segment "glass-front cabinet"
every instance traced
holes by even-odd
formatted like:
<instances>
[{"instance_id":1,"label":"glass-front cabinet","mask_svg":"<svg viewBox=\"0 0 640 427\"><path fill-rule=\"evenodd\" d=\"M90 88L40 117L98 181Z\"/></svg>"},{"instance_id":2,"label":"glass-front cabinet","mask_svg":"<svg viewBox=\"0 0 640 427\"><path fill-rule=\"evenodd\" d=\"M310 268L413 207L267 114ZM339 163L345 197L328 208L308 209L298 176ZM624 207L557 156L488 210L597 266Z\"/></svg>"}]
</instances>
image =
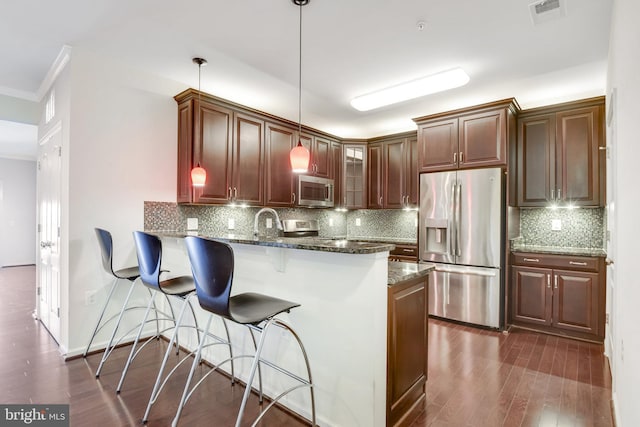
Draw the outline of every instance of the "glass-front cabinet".
<instances>
[{"instance_id":1,"label":"glass-front cabinet","mask_svg":"<svg viewBox=\"0 0 640 427\"><path fill-rule=\"evenodd\" d=\"M366 163L367 149L366 145L361 145L345 144L343 147L344 165L343 182L343 190L342 194L344 207L350 209L367 208L366 191Z\"/></svg>"}]
</instances>

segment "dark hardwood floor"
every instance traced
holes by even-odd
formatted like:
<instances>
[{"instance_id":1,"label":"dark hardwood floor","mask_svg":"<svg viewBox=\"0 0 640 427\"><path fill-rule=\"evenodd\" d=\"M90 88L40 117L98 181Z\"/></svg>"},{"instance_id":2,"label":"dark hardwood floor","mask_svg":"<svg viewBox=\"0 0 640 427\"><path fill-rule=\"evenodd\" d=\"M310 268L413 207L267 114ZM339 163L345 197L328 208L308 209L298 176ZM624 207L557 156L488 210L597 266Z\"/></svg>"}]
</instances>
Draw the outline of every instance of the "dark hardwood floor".
<instances>
[{"instance_id":1,"label":"dark hardwood floor","mask_svg":"<svg viewBox=\"0 0 640 427\"><path fill-rule=\"evenodd\" d=\"M436 320L429 320L429 376L425 411L412 426L612 426L610 406L611 385L607 363L602 353L602 346L521 331L504 334L456 325ZM121 394L115 392L120 372L128 354L128 348L117 349L104 367L100 380L95 380L94 373L100 358L99 354L63 362L55 343L44 327L30 316L35 306L35 267L14 267L0 269L0 364L0 403L70 404L71 426L136 426L140 423L166 343L160 340L144 351L132 366ZM240 384L232 386L225 376L214 374L201 387L186 407L180 422L181 426L233 426L244 388ZM183 385L184 375L177 374L152 410L148 426L169 426ZM280 410L272 410L261 426L300 426L305 424ZM253 397L244 424L249 425L258 410L257 399Z\"/></svg>"},{"instance_id":2,"label":"dark hardwood floor","mask_svg":"<svg viewBox=\"0 0 640 427\"><path fill-rule=\"evenodd\" d=\"M607 358L602 354L604 346L520 330L505 334L463 326L437 320L430 319L429 334L429 371L426 409L412 426L490 427L499 426L559 426L613 426L610 404L611 394L611 382Z\"/></svg>"}]
</instances>

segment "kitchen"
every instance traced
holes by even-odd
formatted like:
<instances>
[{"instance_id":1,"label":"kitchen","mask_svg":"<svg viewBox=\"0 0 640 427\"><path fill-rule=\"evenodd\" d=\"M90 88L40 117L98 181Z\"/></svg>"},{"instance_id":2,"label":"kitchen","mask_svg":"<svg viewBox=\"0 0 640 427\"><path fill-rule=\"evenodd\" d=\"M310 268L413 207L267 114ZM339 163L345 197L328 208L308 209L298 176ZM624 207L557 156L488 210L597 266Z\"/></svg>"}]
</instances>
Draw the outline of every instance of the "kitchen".
<instances>
[{"instance_id":1,"label":"kitchen","mask_svg":"<svg viewBox=\"0 0 640 427\"><path fill-rule=\"evenodd\" d=\"M95 141L90 145L75 144L71 152L63 155L87 161L76 163L69 170L69 184L65 212L70 224L63 228L63 239L68 242L68 256L76 261L73 266L65 266L63 274L69 284L64 296L62 309L69 312L68 318L63 318L61 341L64 352L80 347L87 334L86 327L80 326L91 310L84 305L84 290L96 288L95 273L97 263L94 238L89 232L98 220L116 226L115 222L108 219L114 211L117 215L117 239L123 242L130 240L130 230L143 228L144 201L175 201L175 102L171 97L185 89L183 85L167 81L159 81L139 69L133 69L78 49L70 65L74 72L101 81L100 85L70 79L69 75L62 75L58 92L60 105L70 105L70 100L65 100L64 84L78 92L87 94L86 98L74 98L72 140L77 141ZM632 191L626 192L622 175L618 182L618 211L622 217L616 225L626 231L619 236L620 242L628 242L628 250L618 250L617 265L633 253L632 238L634 227L626 222L626 215L631 215L633 208L627 204L634 200L625 199ZM625 334L625 364L619 364L619 392L624 403L627 380L624 374L633 379L628 360L634 360L633 334ZM621 174L632 174L631 156L621 155L633 148L621 144L617 170ZM127 117L139 118L134 122L127 122L127 126L105 126L104 117L119 123ZM633 313L625 310L625 301L633 301L633 293L624 293L629 296L620 300L619 313ZM621 120L617 141L623 141L628 135L622 126L630 126ZM618 319L620 328L632 327L627 317L623 316ZM623 106L628 104L628 98L619 97L619 114L624 114ZM622 272L633 264L628 262L618 270L619 280L626 276ZM618 57L620 61L632 61L632 54ZM123 160L118 153L127 150L132 154ZM100 200L85 201L88 195L97 195ZM632 418L632 408L621 413ZM140 161L149 158L149 153L154 153L152 161ZM157 83L164 87L160 92L157 88ZM350 221L352 215L348 212L346 221ZM634 292L627 287L623 292ZM91 100L100 99L100 104ZM627 67L633 69L633 62Z\"/></svg>"}]
</instances>

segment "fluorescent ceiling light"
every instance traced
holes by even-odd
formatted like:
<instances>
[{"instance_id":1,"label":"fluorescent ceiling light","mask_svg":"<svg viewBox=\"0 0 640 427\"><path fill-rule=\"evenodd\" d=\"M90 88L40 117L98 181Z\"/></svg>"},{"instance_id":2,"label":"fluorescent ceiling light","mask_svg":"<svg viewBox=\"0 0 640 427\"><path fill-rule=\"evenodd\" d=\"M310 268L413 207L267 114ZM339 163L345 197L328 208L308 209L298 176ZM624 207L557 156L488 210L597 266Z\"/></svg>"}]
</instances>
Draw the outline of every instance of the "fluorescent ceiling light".
<instances>
[{"instance_id":1,"label":"fluorescent ceiling light","mask_svg":"<svg viewBox=\"0 0 640 427\"><path fill-rule=\"evenodd\" d=\"M351 100L351 105L356 109L360 111L366 111L392 104L455 88L465 85L469 81L469 77L460 67L450 70L390 87L381 90L357 97Z\"/></svg>"}]
</instances>

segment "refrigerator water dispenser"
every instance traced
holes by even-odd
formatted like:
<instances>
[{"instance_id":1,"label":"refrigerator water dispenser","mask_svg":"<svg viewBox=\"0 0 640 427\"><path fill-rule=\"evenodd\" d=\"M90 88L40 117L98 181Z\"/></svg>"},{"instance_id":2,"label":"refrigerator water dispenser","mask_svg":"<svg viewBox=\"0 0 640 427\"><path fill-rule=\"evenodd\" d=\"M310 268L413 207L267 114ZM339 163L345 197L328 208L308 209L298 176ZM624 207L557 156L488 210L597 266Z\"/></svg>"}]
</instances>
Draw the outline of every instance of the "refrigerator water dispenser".
<instances>
[{"instance_id":1,"label":"refrigerator water dispenser","mask_svg":"<svg viewBox=\"0 0 640 427\"><path fill-rule=\"evenodd\" d=\"M425 234L426 238L425 247L425 252L443 254L449 253L448 251L450 239L451 238L450 223L447 219L433 218L425 218Z\"/></svg>"}]
</instances>

